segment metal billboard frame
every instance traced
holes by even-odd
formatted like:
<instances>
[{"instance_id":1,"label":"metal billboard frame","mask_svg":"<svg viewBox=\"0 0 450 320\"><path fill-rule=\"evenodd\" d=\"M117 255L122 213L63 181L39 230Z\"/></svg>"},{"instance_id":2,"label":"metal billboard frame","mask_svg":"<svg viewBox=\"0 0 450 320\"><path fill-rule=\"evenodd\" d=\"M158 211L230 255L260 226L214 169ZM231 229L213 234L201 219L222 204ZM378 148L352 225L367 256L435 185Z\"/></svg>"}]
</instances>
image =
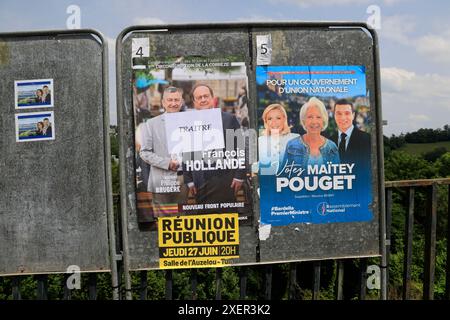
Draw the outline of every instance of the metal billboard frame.
<instances>
[{"instance_id":1,"label":"metal billboard frame","mask_svg":"<svg viewBox=\"0 0 450 320\"><path fill-rule=\"evenodd\" d=\"M291 27L304 28L328 28L333 29L344 28L359 28L369 32L373 40L372 57L374 65L375 101L375 113L378 120L373 124L377 131L376 157L378 166L375 170L378 174L379 218L379 249L381 256L381 299L387 299L387 263L386 248L387 250L385 205L384 184L384 159L382 126L383 128L381 101L379 48L377 33L365 23L355 22L301 22L288 21L284 22L223 23L179 24L144 25L128 27L121 32L116 39L116 82L117 110L119 134L120 182L121 206L121 218L123 253L122 257L124 270L125 281L126 299L131 299L131 283L128 236L127 230L129 213L127 203L126 179L127 175L126 160L126 150L124 140L126 129L123 124L124 120L123 106L124 102L122 68L122 45L128 35L134 32L170 31L191 30L210 30L232 28L247 28L249 32L254 28L287 28Z\"/></svg>"},{"instance_id":2,"label":"metal billboard frame","mask_svg":"<svg viewBox=\"0 0 450 320\"><path fill-rule=\"evenodd\" d=\"M45 36L54 37L64 35L91 35L101 45L102 51L102 93L103 133L104 137L103 146L104 161L105 167L104 171L105 181L106 203L107 229L109 253L110 270L101 270L102 272L111 271L113 294L113 299L117 300L119 297L118 274L117 261L121 260L121 256L116 253L116 234L114 222L114 212L112 190L111 157L110 152L110 144L109 129L110 125L109 110L108 54L108 45L102 33L93 29L79 29L77 30L45 30L25 32L16 32L0 33L0 38L22 38L40 36Z\"/></svg>"}]
</instances>

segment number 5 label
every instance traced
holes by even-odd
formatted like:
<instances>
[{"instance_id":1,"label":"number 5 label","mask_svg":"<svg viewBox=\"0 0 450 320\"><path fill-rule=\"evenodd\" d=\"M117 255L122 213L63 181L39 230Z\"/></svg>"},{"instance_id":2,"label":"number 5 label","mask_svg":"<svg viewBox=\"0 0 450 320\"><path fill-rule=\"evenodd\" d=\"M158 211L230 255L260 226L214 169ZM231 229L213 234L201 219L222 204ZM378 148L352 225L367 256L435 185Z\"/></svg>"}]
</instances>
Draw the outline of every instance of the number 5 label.
<instances>
[{"instance_id":1,"label":"number 5 label","mask_svg":"<svg viewBox=\"0 0 450 320\"><path fill-rule=\"evenodd\" d=\"M147 38L135 38L133 39L132 40L132 58L138 57L139 58L145 57L149 57L149 39Z\"/></svg>"},{"instance_id":2,"label":"number 5 label","mask_svg":"<svg viewBox=\"0 0 450 320\"><path fill-rule=\"evenodd\" d=\"M271 36L270 34L268 35L257 35L256 39L257 51L257 65L270 65L271 63L272 45Z\"/></svg>"}]
</instances>

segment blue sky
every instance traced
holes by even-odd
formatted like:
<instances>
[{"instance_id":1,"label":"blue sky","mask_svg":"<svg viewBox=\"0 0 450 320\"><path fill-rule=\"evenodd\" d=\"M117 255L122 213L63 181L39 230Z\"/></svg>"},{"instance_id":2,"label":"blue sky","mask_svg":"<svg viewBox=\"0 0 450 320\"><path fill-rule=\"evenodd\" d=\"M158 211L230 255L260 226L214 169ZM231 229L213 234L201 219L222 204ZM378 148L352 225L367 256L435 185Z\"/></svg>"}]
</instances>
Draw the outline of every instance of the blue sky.
<instances>
[{"instance_id":1,"label":"blue sky","mask_svg":"<svg viewBox=\"0 0 450 320\"><path fill-rule=\"evenodd\" d=\"M70 15L66 11L69 5L77 5L81 11L81 27L97 29L105 35L110 46L110 76L111 118L114 122L116 118L115 103L114 58L114 40L121 31L128 26L142 24L206 22L255 21L355 21L366 22L371 13L367 13L368 6L375 5L380 9L380 29L377 30L380 40L383 117L389 124L383 128L386 135L416 130L422 127L437 128L450 123L450 20L447 16L450 12L450 2L442 0L419 1L414 0L257 0L197 1L193 0L135 1L78 0L64 1L48 0L34 1L0 0L0 32L25 31L51 29L66 29L66 21Z\"/></svg>"}]
</instances>

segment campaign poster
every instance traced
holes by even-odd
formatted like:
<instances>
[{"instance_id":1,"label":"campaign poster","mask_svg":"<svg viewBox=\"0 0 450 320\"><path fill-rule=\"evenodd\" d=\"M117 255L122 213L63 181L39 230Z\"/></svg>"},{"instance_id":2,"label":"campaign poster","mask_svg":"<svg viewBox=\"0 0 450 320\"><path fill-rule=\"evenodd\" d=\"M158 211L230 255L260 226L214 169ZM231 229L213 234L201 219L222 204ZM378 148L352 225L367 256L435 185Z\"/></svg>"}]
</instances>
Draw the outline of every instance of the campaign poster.
<instances>
[{"instance_id":1,"label":"campaign poster","mask_svg":"<svg viewBox=\"0 0 450 320\"><path fill-rule=\"evenodd\" d=\"M252 186L246 139L250 122L247 101L247 81L246 65L241 57L157 57L133 59L133 105L135 129L135 146L136 186L138 221L145 224L152 224L159 229L159 218L214 214L238 214L239 224L251 224L252 210Z\"/></svg>"},{"instance_id":2,"label":"campaign poster","mask_svg":"<svg viewBox=\"0 0 450 320\"><path fill-rule=\"evenodd\" d=\"M38 141L51 140L55 140L55 128L54 115L52 110L47 112L40 112L20 113L15 115L16 137L16 142Z\"/></svg>"},{"instance_id":3,"label":"campaign poster","mask_svg":"<svg viewBox=\"0 0 450 320\"><path fill-rule=\"evenodd\" d=\"M373 219L372 203L373 199L371 165L371 141L370 134L373 126L370 110L369 98L366 86L366 74L364 66L258 66L256 70L257 90L258 136L258 162L252 165L259 178L260 212L261 226L283 226L296 223L315 224L369 221Z\"/></svg>"},{"instance_id":4,"label":"campaign poster","mask_svg":"<svg viewBox=\"0 0 450 320\"><path fill-rule=\"evenodd\" d=\"M158 219L158 229L159 257L160 255L159 264L161 269L195 268L212 267L223 267L231 264L233 260L239 258L239 223L237 214L205 214L207 215L172 217L163 217Z\"/></svg>"},{"instance_id":5,"label":"campaign poster","mask_svg":"<svg viewBox=\"0 0 450 320\"><path fill-rule=\"evenodd\" d=\"M39 108L50 107L54 107L53 84L53 79L36 79L32 80L19 80L14 82L15 90L15 109Z\"/></svg>"}]
</instances>

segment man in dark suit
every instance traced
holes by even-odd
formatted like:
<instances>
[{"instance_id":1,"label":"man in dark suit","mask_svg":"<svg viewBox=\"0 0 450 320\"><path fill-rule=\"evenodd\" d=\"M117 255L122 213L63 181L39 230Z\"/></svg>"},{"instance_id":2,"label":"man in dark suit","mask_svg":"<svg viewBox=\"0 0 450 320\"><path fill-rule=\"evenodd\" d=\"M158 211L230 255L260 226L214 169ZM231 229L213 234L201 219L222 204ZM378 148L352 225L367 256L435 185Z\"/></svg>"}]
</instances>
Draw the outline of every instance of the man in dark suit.
<instances>
[{"instance_id":1,"label":"man in dark suit","mask_svg":"<svg viewBox=\"0 0 450 320\"><path fill-rule=\"evenodd\" d=\"M184 154L183 165L183 169L184 181L187 185L191 194L195 196L197 203L215 203L236 202L235 194L241 189L246 173L246 169L227 169L205 170L196 170L188 171L184 165L185 160L204 159L200 153L190 153ZM208 86L204 84L199 84L193 87L191 95L195 110L204 110L214 108L214 94L212 89ZM231 128L233 133L240 128L239 122L235 116L226 112L221 112L224 138L226 147L228 147L226 130ZM233 141L233 150L237 151L236 141Z\"/></svg>"},{"instance_id":2,"label":"man in dark suit","mask_svg":"<svg viewBox=\"0 0 450 320\"><path fill-rule=\"evenodd\" d=\"M49 89L47 85L44 85L43 88L43 102L46 104L51 104L51 92L50 94Z\"/></svg>"},{"instance_id":3,"label":"man in dark suit","mask_svg":"<svg viewBox=\"0 0 450 320\"><path fill-rule=\"evenodd\" d=\"M345 99L336 100L334 112L334 117L339 131L331 137L331 140L335 142L338 147L340 159L342 163L355 163L355 170L367 170L370 166L370 154L371 146L369 134L360 130L354 125L355 113L354 107L352 103Z\"/></svg>"},{"instance_id":4,"label":"man in dark suit","mask_svg":"<svg viewBox=\"0 0 450 320\"><path fill-rule=\"evenodd\" d=\"M352 103L345 99L340 99L336 101L334 111L334 118L339 131L330 138L335 142L338 147L341 163L345 163L354 164L353 172L357 178L353 186L353 191L348 197L349 201L354 202L359 201L360 198L364 199L370 203L371 185L371 148L370 135L360 130L354 125L355 113L354 107ZM344 264L345 274L351 275L355 274L355 268L350 259L345 259ZM351 289L346 286L344 288L344 296ZM369 198L363 198L368 196L369 193Z\"/></svg>"},{"instance_id":5,"label":"man in dark suit","mask_svg":"<svg viewBox=\"0 0 450 320\"><path fill-rule=\"evenodd\" d=\"M44 126L43 129L43 135L48 137L52 137L52 127L50 123L48 118L44 118L43 121Z\"/></svg>"}]
</instances>

